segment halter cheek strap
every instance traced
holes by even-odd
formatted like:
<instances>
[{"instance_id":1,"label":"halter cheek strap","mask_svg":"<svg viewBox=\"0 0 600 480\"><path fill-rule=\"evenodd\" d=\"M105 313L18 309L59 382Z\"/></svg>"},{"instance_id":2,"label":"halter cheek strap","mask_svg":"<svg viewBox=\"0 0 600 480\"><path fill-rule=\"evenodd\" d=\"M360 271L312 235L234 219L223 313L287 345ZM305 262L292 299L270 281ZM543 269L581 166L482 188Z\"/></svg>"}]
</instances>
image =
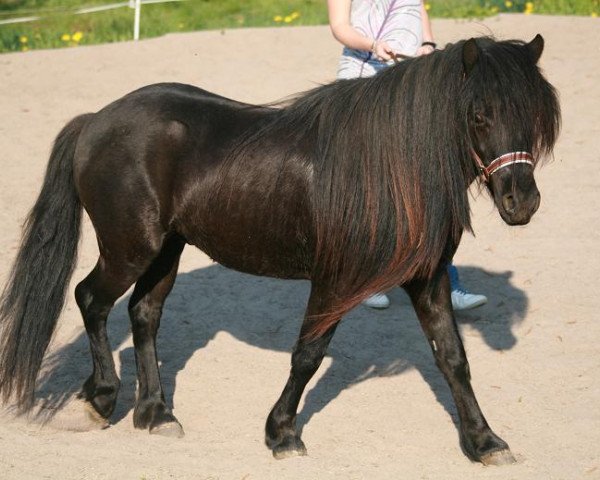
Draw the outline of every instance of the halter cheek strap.
<instances>
[{"instance_id":1,"label":"halter cheek strap","mask_svg":"<svg viewBox=\"0 0 600 480\"><path fill-rule=\"evenodd\" d=\"M481 159L474 149L471 149L471 155L477 164L479 168L484 181L489 182L491 175L501 169L513 164L520 163L528 164L534 167L533 157L531 153L527 152L512 152L504 154L496 158L486 167Z\"/></svg>"}]
</instances>

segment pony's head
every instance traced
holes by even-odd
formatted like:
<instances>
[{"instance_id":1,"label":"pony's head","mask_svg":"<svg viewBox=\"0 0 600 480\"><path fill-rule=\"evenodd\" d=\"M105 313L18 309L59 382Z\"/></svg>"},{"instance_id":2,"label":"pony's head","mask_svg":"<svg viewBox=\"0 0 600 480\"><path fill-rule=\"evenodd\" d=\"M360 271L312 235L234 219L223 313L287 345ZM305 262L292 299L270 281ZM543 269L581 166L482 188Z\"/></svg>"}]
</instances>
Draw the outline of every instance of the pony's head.
<instances>
[{"instance_id":1,"label":"pony's head","mask_svg":"<svg viewBox=\"0 0 600 480\"><path fill-rule=\"evenodd\" d=\"M465 93L462 109L470 142L469 149L471 158L492 196L502 218L508 225L520 225L527 224L540 205L540 195L534 179L534 168L541 157L551 152L557 136L560 120L560 113L556 94L553 88L544 78L536 66L545 45L543 38L539 34L529 43L515 41L497 42L484 38L467 40L462 47L462 52L465 77Z\"/></svg>"}]
</instances>

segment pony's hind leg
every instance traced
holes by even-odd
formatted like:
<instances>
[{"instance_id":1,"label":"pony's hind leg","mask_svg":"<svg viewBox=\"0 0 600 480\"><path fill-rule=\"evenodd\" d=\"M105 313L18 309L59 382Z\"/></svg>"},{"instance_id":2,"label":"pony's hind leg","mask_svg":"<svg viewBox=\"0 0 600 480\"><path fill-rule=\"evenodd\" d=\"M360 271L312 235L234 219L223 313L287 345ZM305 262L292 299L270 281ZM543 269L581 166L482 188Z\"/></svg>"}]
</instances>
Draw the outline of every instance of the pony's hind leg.
<instances>
[{"instance_id":1,"label":"pony's hind leg","mask_svg":"<svg viewBox=\"0 0 600 480\"><path fill-rule=\"evenodd\" d=\"M450 286L446 270L444 269L431 281L415 281L405 287L411 299L424 332L431 346L438 367L446 378L456 405L460 421L459 428L462 447L469 458L487 464L497 465L511 463L515 461L506 443L491 430L478 404L470 382L470 372L463 345L453 316L450 298Z\"/></svg>"},{"instance_id":2,"label":"pony's hind leg","mask_svg":"<svg viewBox=\"0 0 600 480\"><path fill-rule=\"evenodd\" d=\"M107 335L106 326L107 317L116 300L134 283L143 270L143 266L139 268L128 267L115 261L111 261L101 254L96 266L86 278L78 284L75 290L75 297L83 318L85 326L89 339L93 365L93 373L85 382L79 396L90 403L96 412L104 419L108 419L114 409L120 384L116 371Z\"/></svg>"},{"instance_id":3,"label":"pony's hind leg","mask_svg":"<svg viewBox=\"0 0 600 480\"><path fill-rule=\"evenodd\" d=\"M156 339L163 305L175 282L180 256L185 244L184 240L175 236L167 240L160 253L148 269L137 282L129 303L138 379L138 392L134 414L134 427L139 428L149 428L150 433L179 437L183 436L183 429L166 404L160 379L156 350Z\"/></svg>"},{"instance_id":4,"label":"pony's hind leg","mask_svg":"<svg viewBox=\"0 0 600 480\"><path fill-rule=\"evenodd\" d=\"M293 351L291 371L288 380L280 397L270 412L266 424L266 445L272 449L274 457L278 459L300 455L306 455L306 449L296 428L297 409L302 395L306 386L319 367L337 327L337 321L321 336L314 338L305 337L315 320L309 317L326 311L328 304L326 298L313 286L304 321L301 330L299 339Z\"/></svg>"}]
</instances>

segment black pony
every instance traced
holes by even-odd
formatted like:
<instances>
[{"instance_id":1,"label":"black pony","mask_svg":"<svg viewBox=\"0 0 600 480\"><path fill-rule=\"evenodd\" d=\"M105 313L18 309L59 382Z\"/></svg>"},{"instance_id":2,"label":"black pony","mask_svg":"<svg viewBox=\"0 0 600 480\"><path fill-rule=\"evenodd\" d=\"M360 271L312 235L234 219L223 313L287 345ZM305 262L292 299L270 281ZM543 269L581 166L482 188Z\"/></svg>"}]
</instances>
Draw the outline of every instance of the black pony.
<instances>
[{"instance_id":1,"label":"black pony","mask_svg":"<svg viewBox=\"0 0 600 480\"><path fill-rule=\"evenodd\" d=\"M449 383L459 414L462 446L469 457L489 464L513 461L507 444L490 430L471 389L468 365L452 312L446 267L458 245L463 231L471 229L467 189L479 176L486 184L504 221L511 225L527 224L541 201L532 173L538 160L551 152L559 129L560 113L555 92L536 66L544 46L540 35L529 43L481 38L461 41L431 55L408 60L372 78L336 82L317 88L277 107L245 105L187 85L159 84L136 90L98 112L77 117L64 128L56 140L40 195L25 225L23 242L0 303L0 390L5 402L13 398L24 411L32 406L37 375L64 302L65 292L75 263L82 206L88 214L96 231L100 255L94 270L76 287L75 294L89 337L94 369L80 395L105 419L114 411L119 384L106 332L106 318L116 300L135 284L129 304L139 384L133 424L154 433L181 435L184 431L166 404L159 377L155 341L164 302L176 279L179 257L186 243L194 244L224 266L258 275L311 280L312 287L300 336L293 353L290 378L267 419L266 438L276 457L306 453L295 424L297 407L306 384L318 368L341 316L370 294L400 285L408 291L437 363Z\"/></svg>"}]
</instances>

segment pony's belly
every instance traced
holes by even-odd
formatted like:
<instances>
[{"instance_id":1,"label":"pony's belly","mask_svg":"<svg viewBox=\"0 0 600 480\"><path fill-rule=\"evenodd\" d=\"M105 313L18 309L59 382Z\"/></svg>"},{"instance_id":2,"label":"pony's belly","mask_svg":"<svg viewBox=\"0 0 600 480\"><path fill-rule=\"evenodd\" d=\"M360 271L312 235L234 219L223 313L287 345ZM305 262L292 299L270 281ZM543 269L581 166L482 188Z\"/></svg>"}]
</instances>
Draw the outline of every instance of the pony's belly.
<instances>
[{"instance_id":1,"label":"pony's belly","mask_svg":"<svg viewBox=\"0 0 600 480\"><path fill-rule=\"evenodd\" d=\"M295 242L287 243L273 239L270 241L264 238L253 238L250 234L242 237L236 235L232 232L225 236L214 235L209 238L197 231L198 235L190 235L194 238L187 238L188 242L206 253L210 258L224 266L242 272L262 276L267 276L276 278L299 279L308 279L310 275L310 264L307 260L309 256L306 252L306 245Z\"/></svg>"},{"instance_id":2,"label":"pony's belly","mask_svg":"<svg viewBox=\"0 0 600 480\"><path fill-rule=\"evenodd\" d=\"M293 162L284 165L277 156L272 164L267 158L241 157L237 167L224 172L216 168L203 175L193 175L197 180L191 184L185 181L182 191L191 192L181 201L176 203L174 225L178 233L219 263L230 268L251 274L281 278L308 278L312 263L312 219L305 168Z\"/></svg>"}]
</instances>

